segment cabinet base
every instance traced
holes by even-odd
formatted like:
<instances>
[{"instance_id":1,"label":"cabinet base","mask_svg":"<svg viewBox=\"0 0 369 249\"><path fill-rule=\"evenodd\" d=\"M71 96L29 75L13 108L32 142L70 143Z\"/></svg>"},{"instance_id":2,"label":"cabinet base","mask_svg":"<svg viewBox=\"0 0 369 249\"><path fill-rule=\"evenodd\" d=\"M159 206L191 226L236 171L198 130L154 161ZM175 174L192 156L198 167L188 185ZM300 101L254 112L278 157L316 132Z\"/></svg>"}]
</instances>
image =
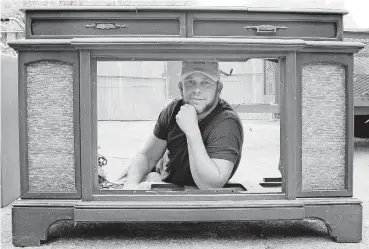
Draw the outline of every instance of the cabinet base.
<instances>
[{"instance_id":1,"label":"cabinet base","mask_svg":"<svg viewBox=\"0 0 369 249\"><path fill-rule=\"evenodd\" d=\"M360 201L352 198L303 198L295 200L271 200L249 201L190 201L186 203L173 201L161 202L119 202L97 201L87 202L67 200L19 200L13 203L12 212L12 229L14 246L40 246L41 242L46 240L49 227L54 223L61 220L72 220L76 222L195 222L228 221L275 220L301 220L307 218L321 219L326 225L330 235L336 242L360 242L362 238L362 205Z\"/></svg>"}]
</instances>

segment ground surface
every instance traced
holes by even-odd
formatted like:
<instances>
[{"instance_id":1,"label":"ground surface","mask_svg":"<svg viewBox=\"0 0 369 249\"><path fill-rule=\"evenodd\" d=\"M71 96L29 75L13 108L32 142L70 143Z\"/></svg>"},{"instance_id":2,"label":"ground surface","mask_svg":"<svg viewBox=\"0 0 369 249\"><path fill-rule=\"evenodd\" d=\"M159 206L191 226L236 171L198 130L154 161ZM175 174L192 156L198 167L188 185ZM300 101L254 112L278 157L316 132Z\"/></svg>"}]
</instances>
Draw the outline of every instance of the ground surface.
<instances>
[{"instance_id":1,"label":"ground surface","mask_svg":"<svg viewBox=\"0 0 369 249\"><path fill-rule=\"evenodd\" d=\"M369 139L355 139L354 164L354 197L358 198L363 201L363 242L350 244L346 243L340 244L332 241L323 222L314 220L296 221L225 223L169 224L106 224L62 222L56 223L50 228L48 241L42 244L41 248L150 248L253 248L258 249L293 248L330 248L334 249L347 248L369 249ZM279 143L278 122L261 123L248 121L244 123L245 133L245 141L244 148L248 149L244 157L249 159L242 162L244 168L240 167L239 176L243 179L251 179L255 176L260 178L264 174L273 175L278 173L276 164L278 159ZM102 152L112 157L119 155L133 155L138 145L126 144L129 140L121 141L108 134L130 134L131 139L137 138L137 143L143 142L147 135L151 130L151 125L143 122L137 122L132 125L110 125L105 122L105 128L99 130L99 135L105 134L106 140L101 139L100 144ZM13 248L11 241L11 206L1 208L2 227L1 248ZM250 169L255 169L254 176L250 176ZM257 159L262 155L264 159ZM109 148L107 152L103 150Z\"/></svg>"}]
</instances>

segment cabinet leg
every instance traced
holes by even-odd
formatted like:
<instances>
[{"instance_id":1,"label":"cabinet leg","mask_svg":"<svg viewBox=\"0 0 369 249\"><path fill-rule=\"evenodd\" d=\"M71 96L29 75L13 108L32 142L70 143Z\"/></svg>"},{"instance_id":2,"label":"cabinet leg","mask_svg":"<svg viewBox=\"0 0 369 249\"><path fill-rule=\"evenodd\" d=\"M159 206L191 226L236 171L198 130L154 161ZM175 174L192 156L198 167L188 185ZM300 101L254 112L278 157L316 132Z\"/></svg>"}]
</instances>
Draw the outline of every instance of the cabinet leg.
<instances>
[{"instance_id":1,"label":"cabinet leg","mask_svg":"<svg viewBox=\"0 0 369 249\"><path fill-rule=\"evenodd\" d=\"M41 242L47 239L47 235L49 227L54 223L60 220L73 220L73 208L64 208L27 207L12 207L12 238L14 246L40 246Z\"/></svg>"},{"instance_id":2,"label":"cabinet leg","mask_svg":"<svg viewBox=\"0 0 369 249\"><path fill-rule=\"evenodd\" d=\"M336 242L345 243L351 242L353 243L362 241L362 204L347 204L343 205L337 204L335 205L311 205L305 207L306 215L307 218L316 218L324 221L326 225L330 235Z\"/></svg>"}]
</instances>

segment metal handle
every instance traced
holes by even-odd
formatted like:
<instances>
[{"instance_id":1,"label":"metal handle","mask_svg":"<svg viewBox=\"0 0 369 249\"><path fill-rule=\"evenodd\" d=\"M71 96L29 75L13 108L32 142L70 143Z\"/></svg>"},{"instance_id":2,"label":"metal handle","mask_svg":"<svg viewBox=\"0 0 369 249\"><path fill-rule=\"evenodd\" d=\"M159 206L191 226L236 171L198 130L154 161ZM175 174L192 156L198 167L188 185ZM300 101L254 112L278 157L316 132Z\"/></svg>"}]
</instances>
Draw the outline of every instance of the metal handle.
<instances>
[{"instance_id":1,"label":"metal handle","mask_svg":"<svg viewBox=\"0 0 369 249\"><path fill-rule=\"evenodd\" d=\"M265 25L260 25L258 26L246 26L243 28L248 29L255 29L257 33L276 33L278 29L287 29L289 28L285 26L281 26Z\"/></svg>"},{"instance_id":2,"label":"metal handle","mask_svg":"<svg viewBox=\"0 0 369 249\"><path fill-rule=\"evenodd\" d=\"M96 24L91 24L83 25L87 28L90 28L106 30L122 28L126 28L129 26L125 25L121 25L114 23L94 23Z\"/></svg>"}]
</instances>

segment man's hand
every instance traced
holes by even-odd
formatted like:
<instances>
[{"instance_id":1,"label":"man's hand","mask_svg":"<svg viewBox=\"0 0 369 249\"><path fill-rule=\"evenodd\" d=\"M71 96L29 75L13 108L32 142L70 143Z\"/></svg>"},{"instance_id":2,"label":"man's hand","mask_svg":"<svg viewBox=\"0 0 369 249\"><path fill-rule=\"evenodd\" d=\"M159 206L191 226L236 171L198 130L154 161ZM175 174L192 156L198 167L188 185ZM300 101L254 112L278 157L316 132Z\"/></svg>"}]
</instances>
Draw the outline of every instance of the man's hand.
<instances>
[{"instance_id":1,"label":"man's hand","mask_svg":"<svg viewBox=\"0 0 369 249\"><path fill-rule=\"evenodd\" d=\"M196 128L198 128L198 122L197 113L195 107L189 104L182 105L180 110L176 116L176 121L178 125L185 134L187 135Z\"/></svg>"}]
</instances>

